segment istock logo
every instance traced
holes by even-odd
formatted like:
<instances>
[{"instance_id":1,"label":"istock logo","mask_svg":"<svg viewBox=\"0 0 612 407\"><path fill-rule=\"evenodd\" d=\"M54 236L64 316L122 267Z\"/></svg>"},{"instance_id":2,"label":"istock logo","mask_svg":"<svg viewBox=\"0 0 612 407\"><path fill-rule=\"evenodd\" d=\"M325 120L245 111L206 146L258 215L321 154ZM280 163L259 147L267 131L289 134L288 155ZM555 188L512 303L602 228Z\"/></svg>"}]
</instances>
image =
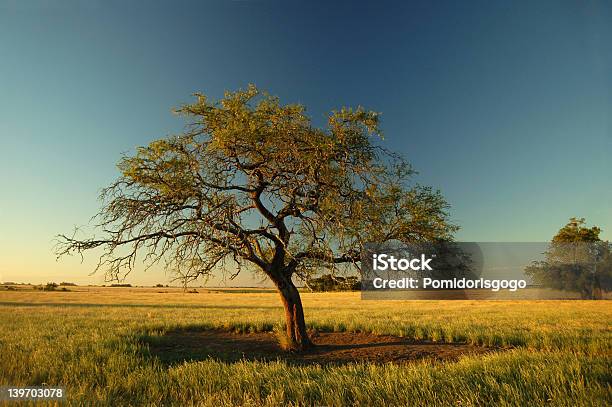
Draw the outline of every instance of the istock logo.
<instances>
[{"instance_id":1,"label":"istock logo","mask_svg":"<svg viewBox=\"0 0 612 407\"><path fill-rule=\"evenodd\" d=\"M373 254L373 270L381 271L392 270L396 270L405 271L409 270L418 271L426 271L424 270L433 271L429 264L432 260L432 258L428 258L422 253L420 258L414 258L410 259L406 258L397 258L392 255L382 254Z\"/></svg>"}]
</instances>

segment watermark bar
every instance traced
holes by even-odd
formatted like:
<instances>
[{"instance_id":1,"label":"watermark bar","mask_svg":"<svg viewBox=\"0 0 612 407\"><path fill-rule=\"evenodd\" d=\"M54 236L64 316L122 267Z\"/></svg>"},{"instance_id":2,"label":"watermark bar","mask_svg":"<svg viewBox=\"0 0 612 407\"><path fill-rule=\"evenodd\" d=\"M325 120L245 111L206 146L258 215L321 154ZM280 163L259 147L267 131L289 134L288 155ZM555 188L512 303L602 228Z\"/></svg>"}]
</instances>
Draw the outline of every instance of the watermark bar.
<instances>
[{"instance_id":1,"label":"watermark bar","mask_svg":"<svg viewBox=\"0 0 612 407\"><path fill-rule=\"evenodd\" d=\"M370 243L365 246L361 259L362 299L386 300L391 299L405 300L410 299L501 299L509 300L532 299L608 299L612 290L612 268L611 245L607 242L577 242L573 243L529 242L460 242L406 243L391 241L380 244Z\"/></svg>"}]
</instances>

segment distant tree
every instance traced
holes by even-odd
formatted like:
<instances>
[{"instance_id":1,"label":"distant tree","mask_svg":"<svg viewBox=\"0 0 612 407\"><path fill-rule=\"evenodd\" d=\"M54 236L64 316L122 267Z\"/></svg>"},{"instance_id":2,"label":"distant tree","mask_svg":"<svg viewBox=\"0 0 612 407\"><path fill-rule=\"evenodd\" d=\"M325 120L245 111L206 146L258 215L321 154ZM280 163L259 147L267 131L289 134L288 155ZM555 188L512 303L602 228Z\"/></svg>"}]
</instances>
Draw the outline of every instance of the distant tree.
<instances>
[{"instance_id":1,"label":"distant tree","mask_svg":"<svg viewBox=\"0 0 612 407\"><path fill-rule=\"evenodd\" d=\"M77 284L70 282L62 282L58 285L63 286L76 286Z\"/></svg>"},{"instance_id":2,"label":"distant tree","mask_svg":"<svg viewBox=\"0 0 612 407\"><path fill-rule=\"evenodd\" d=\"M594 299L601 298L602 292L610 290L612 278L611 244L603 241L599 237L601 230L597 226L586 227L584 218L571 218L569 222L554 236L545 255L545 261L534 262L526 268L526 274L532 278L535 283L547 287L561 290L579 292L582 299Z\"/></svg>"},{"instance_id":3,"label":"distant tree","mask_svg":"<svg viewBox=\"0 0 612 407\"><path fill-rule=\"evenodd\" d=\"M219 270L226 270L232 279L247 265L255 272L267 276L277 288L285 308L287 342L289 349L300 350L312 345L307 334L300 295L293 278L306 278L315 270L334 270L342 264L359 265L361 249L365 242L392 239L413 241L449 238L456 228L447 221L447 204L438 191L409 182L414 171L402 158L376 145L372 138L380 135L378 112L346 108L330 113L325 128L314 128L302 105L282 105L278 99L249 86L247 90L228 93L217 103L198 93L196 103L183 105L177 112L190 119L191 125L184 134L155 141L119 161L121 177L101 193L103 206L98 216L104 235L83 240L61 234L58 255L77 253L96 248L105 248L98 266L106 268L107 278L118 279L134 268L138 251L145 251L149 265L163 260L184 284Z\"/></svg>"},{"instance_id":4,"label":"distant tree","mask_svg":"<svg viewBox=\"0 0 612 407\"><path fill-rule=\"evenodd\" d=\"M58 285L57 283L53 282L49 282L44 286L40 286L39 289L45 291L54 291L57 289Z\"/></svg>"},{"instance_id":5,"label":"distant tree","mask_svg":"<svg viewBox=\"0 0 612 407\"><path fill-rule=\"evenodd\" d=\"M344 276L335 276L331 274L326 274L319 277L310 279L307 283L307 287L316 292L339 291L349 291L360 290L361 284L358 277L354 276L342 277Z\"/></svg>"}]
</instances>

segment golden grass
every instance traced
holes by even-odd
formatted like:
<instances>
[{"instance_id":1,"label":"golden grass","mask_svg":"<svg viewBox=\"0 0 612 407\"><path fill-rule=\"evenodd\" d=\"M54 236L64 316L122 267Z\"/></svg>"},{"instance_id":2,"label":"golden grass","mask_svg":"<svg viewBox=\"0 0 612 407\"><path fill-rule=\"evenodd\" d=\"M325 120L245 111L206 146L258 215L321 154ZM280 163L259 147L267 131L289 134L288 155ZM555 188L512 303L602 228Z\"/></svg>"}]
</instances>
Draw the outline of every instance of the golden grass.
<instances>
[{"instance_id":1,"label":"golden grass","mask_svg":"<svg viewBox=\"0 0 612 407\"><path fill-rule=\"evenodd\" d=\"M611 398L612 308L607 301L361 301L359 293L304 293L303 298L308 325L319 330L369 332L448 342L460 341L483 345L510 346L515 350L481 357L465 357L455 363L416 362L405 366L360 364L332 367L313 366L298 367L279 362L266 363L246 361L231 363L215 360L192 361L167 367L150 355L143 338L155 338L172 329L222 327L239 331L271 330L283 322L279 298L273 293L204 292L190 294L167 288L105 288L71 287L72 292L0 291L0 320L4 328L0 334L0 385L34 385L44 383L67 386L70 404L140 405L423 405L604 405Z\"/></svg>"}]
</instances>

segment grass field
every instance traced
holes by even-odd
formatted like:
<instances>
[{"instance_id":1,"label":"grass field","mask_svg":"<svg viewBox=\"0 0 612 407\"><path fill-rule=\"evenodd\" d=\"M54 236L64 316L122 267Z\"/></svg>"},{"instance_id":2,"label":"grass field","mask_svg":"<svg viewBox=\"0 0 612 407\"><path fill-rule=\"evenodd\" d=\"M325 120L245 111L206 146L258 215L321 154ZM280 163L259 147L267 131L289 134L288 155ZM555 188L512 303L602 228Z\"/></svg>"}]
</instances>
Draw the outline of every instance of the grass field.
<instances>
[{"instance_id":1,"label":"grass field","mask_svg":"<svg viewBox=\"0 0 612 407\"><path fill-rule=\"evenodd\" d=\"M111 288L70 287L71 292L0 291L0 385L60 385L66 387L69 403L75 405L200 405L205 406L356 405L360 406L481 405L511 406L552 405L558 406L609 405L612 399L612 305L606 301L361 301L359 293L303 293L308 326L321 331L367 332L444 342L465 342L484 346L493 345L510 349L482 356L466 356L455 362L416 361L405 365L356 363L338 366L294 366L281 361L265 362L250 361L226 362L216 359L194 360L167 365L151 354L146 343L175 329L225 328L242 332L271 330L283 322L278 296L272 292L226 291L203 292L187 294L175 289Z\"/></svg>"}]
</instances>

